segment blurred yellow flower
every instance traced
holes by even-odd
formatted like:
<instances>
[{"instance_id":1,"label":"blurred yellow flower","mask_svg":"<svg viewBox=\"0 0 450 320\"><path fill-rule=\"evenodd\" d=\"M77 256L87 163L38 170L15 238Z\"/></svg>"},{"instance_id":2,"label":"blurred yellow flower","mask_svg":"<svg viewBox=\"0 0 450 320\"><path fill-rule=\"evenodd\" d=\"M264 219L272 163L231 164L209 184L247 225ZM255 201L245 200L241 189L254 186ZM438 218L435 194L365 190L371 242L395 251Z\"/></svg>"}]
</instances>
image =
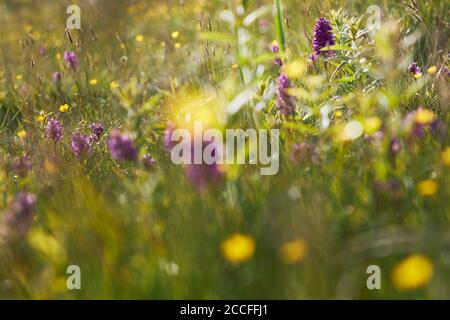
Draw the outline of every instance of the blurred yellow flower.
<instances>
[{"instance_id":1,"label":"blurred yellow flower","mask_svg":"<svg viewBox=\"0 0 450 320\"><path fill-rule=\"evenodd\" d=\"M438 191L438 186L437 182L431 179L421 181L417 186L417 189L420 195L425 196L431 196L436 193L437 189Z\"/></svg>"},{"instance_id":2,"label":"blurred yellow flower","mask_svg":"<svg viewBox=\"0 0 450 320\"><path fill-rule=\"evenodd\" d=\"M97 79L91 79L89 83L90 83L91 86L93 86L97 85L98 81Z\"/></svg>"},{"instance_id":3,"label":"blurred yellow flower","mask_svg":"<svg viewBox=\"0 0 450 320\"><path fill-rule=\"evenodd\" d=\"M171 37L174 39L178 38L179 34L180 34L179 31L175 31L171 33Z\"/></svg>"},{"instance_id":4,"label":"blurred yellow flower","mask_svg":"<svg viewBox=\"0 0 450 320\"><path fill-rule=\"evenodd\" d=\"M392 269L391 276L392 282L395 287L401 290L413 290L421 287L425 285L432 279L433 273L433 265L429 258L421 254L413 254L401 261Z\"/></svg>"},{"instance_id":5,"label":"blurred yellow flower","mask_svg":"<svg viewBox=\"0 0 450 320\"><path fill-rule=\"evenodd\" d=\"M42 109L42 111L40 111L38 115L35 117L35 121L38 123L43 123L45 121L46 117L45 113Z\"/></svg>"},{"instance_id":6,"label":"blurred yellow flower","mask_svg":"<svg viewBox=\"0 0 450 320\"><path fill-rule=\"evenodd\" d=\"M222 252L225 258L230 262L234 264L238 264L239 263L247 260L254 254L255 246L254 240L249 236L237 233L231 235L228 239L224 240L222 244Z\"/></svg>"},{"instance_id":7,"label":"blurred yellow flower","mask_svg":"<svg viewBox=\"0 0 450 320\"><path fill-rule=\"evenodd\" d=\"M69 105L67 104L63 104L65 105L61 105L59 108L59 111L63 113L66 113L69 109Z\"/></svg>"},{"instance_id":8,"label":"blurred yellow flower","mask_svg":"<svg viewBox=\"0 0 450 320\"><path fill-rule=\"evenodd\" d=\"M447 147L443 152L442 150L441 157L442 163L447 166L450 166L450 147Z\"/></svg>"},{"instance_id":9,"label":"blurred yellow flower","mask_svg":"<svg viewBox=\"0 0 450 320\"><path fill-rule=\"evenodd\" d=\"M19 81L23 79L23 76L21 74L17 74L19 75L16 75L16 80L20 80Z\"/></svg>"},{"instance_id":10,"label":"blurred yellow flower","mask_svg":"<svg viewBox=\"0 0 450 320\"><path fill-rule=\"evenodd\" d=\"M110 84L110 89L113 90L118 88L119 87L119 83L116 81L112 81Z\"/></svg>"},{"instance_id":11,"label":"blurred yellow flower","mask_svg":"<svg viewBox=\"0 0 450 320\"><path fill-rule=\"evenodd\" d=\"M60 53L56 53L55 57L57 61L58 60L61 60L62 59L62 55Z\"/></svg>"},{"instance_id":12,"label":"blurred yellow flower","mask_svg":"<svg viewBox=\"0 0 450 320\"><path fill-rule=\"evenodd\" d=\"M306 70L306 66L304 62L300 60L295 60L295 61L288 63L285 68L286 74L290 79L298 79L303 76Z\"/></svg>"},{"instance_id":13,"label":"blurred yellow flower","mask_svg":"<svg viewBox=\"0 0 450 320\"><path fill-rule=\"evenodd\" d=\"M125 44L121 42L119 46L120 46L121 49L125 49L126 47L126 45Z\"/></svg>"},{"instance_id":14,"label":"blurred yellow flower","mask_svg":"<svg viewBox=\"0 0 450 320\"><path fill-rule=\"evenodd\" d=\"M164 48L166 47L166 44L163 40L161 43L161 47Z\"/></svg>"},{"instance_id":15,"label":"blurred yellow flower","mask_svg":"<svg viewBox=\"0 0 450 320\"><path fill-rule=\"evenodd\" d=\"M280 249L281 257L284 263L289 264L294 264L300 262L306 255L308 251L308 245L305 240L299 238L291 241L286 242L282 245Z\"/></svg>"},{"instance_id":16,"label":"blurred yellow flower","mask_svg":"<svg viewBox=\"0 0 450 320\"><path fill-rule=\"evenodd\" d=\"M415 79L418 79L422 77L422 73L415 73L414 76Z\"/></svg>"},{"instance_id":17,"label":"blurred yellow flower","mask_svg":"<svg viewBox=\"0 0 450 320\"><path fill-rule=\"evenodd\" d=\"M437 69L437 67L435 66L430 67L427 71L428 73L428 74L432 75L432 74L436 73Z\"/></svg>"},{"instance_id":18,"label":"blurred yellow flower","mask_svg":"<svg viewBox=\"0 0 450 320\"><path fill-rule=\"evenodd\" d=\"M239 68L238 64L233 64L232 66L231 64L231 69L234 69L232 70L237 69Z\"/></svg>"},{"instance_id":19,"label":"blurred yellow flower","mask_svg":"<svg viewBox=\"0 0 450 320\"><path fill-rule=\"evenodd\" d=\"M181 48L181 43L180 42L176 42L174 45L175 48L177 49Z\"/></svg>"},{"instance_id":20,"label":"blurred yellow flower","mask_svg":"<svg viewBox=\"0 0 450 320\"><path fill-rule=\"evenodd\" d=\"M416 111L415 116L414 118L415 122L420 124L425 125L429 124L433 122L435 118L435 114L430 110L421 108Z\"/></svg>"},{"instance_id":21,"label":"blurred yellow flower","mask_svg":"<svg viewBox=\"0 0 450 320\"><path fill-rule=\"evenodd\" d=\"M140 34L138 36L137 34L135 38L136 42L143 42L144 40L144 36Z\"/></svg>"},{"instance_id":22,"label":"blurred yellow flower","mask_svg":"<svg viewBox=\"0 0 450 320\"><path fill-rule=\"evenodd\" d=\"M57 173L58 169L54 163L48 159L45 159L44 162L43 166L45 171L46 172L51 175Z\"/></svg>"},{"instance_id":23,"label":"blurred yellow flower","mask_svg":"<svg viewBox=\"0 0 450 320\"><path fill-rule=\"evenodd\" d=\"M24 139L26 137L27 133L26 131L22 129L23 130L21 130L17 132L17 136L21 139Z\"/></svg>"},{"instance_id":24,"label":"blurred yellow flower","mask_svg":"<svg viewBox=\"0 0 450 320\"><path fill-rule=\"evenodd\" d=\"M372 134L379 130L382 124L382 121L377 117L369 117L365 119L364 120L364 128L366 133L371 134Z\"/></svg>"}]
</instances>

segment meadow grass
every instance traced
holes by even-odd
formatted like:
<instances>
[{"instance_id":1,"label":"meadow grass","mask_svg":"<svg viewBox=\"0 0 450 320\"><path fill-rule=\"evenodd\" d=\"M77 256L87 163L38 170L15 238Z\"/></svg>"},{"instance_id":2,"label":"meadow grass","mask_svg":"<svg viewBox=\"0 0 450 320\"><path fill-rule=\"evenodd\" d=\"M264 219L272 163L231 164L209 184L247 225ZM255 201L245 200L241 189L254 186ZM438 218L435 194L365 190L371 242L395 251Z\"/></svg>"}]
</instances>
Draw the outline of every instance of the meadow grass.
<instances>
[{"instance_id":1,"label":"meadow grass","mask_svg":"<svg viewBox=\"0 0 450 320\"><path fill-rule=\"evenodd\" d=\"M297 1L293 0L93 1L47 1L5 0L0 6L0 297L34 299L123 298L142 299L257 299L337 299L450 298L450 181L448 21L449 1ZM174 165L164 140L170 128L188 125L187 117L215 128L280 128L280 171L274 176L261 176L256 165L227 165L220 169L220 180L212 182L208 169L191 179L189 166ZM332 54L313 56L314 23L322 16L330 22L335 43ZM131 140L136 152L122 161L111 144L116 127ZM81 7L82 30L65 30L68 5L76 3ZM66 269L70 264L81 267L82 290L68 290ZM368 265L378 265L381 270L381 290L369 290L366 285ZM380 30L368 30L368 5L377 5L381 11ZM89 151L77 157L71 138L74 133L86 134ZM14 201L22 191L36 195L35 209L29 212ZM61 141L52 140L48 130L51 117L63 126ZM285 115L279 107L280 99L292 101L293 111ZM89 124L102 123L104 132L94 140ZM280 92L280 74L289 78L289 88ZM65 52L73 52L79 62L71 67ZM407 70L413 61L420 67L421 75ZM146 166L144 155L151 156L156 162ZM25 157L33 163L30 167L19 161ZM276 41L280 51L270 51ZM278 57L284 65L273 63Z\"/></svg>"}]
</instances>

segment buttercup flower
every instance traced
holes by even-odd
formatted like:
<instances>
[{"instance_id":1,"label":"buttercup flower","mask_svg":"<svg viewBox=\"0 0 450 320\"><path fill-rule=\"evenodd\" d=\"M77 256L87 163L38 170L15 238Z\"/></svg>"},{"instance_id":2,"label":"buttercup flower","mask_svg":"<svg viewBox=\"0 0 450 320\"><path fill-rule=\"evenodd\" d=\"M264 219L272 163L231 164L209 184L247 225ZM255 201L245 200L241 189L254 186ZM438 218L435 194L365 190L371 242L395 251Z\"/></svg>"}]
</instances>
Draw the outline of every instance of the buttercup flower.
<instances>
[{"instance_id":1,"label":"buttercup flower","mask_svg":"<svg viewBox=\"0 0 450 320\"><path fill-rule=\"evenodd\" d=\"M125 133L123 133L118 129L113 129L110 134L107 144L111 154L111 157L116 160L121 160L136 161L138 155L138 151L133 141L129 135Z\"/></svg>"},{"instance_id":2,"label":"buttercup flower","mask_svg":"<svg viewBox=\"0 0 450 320\"><path fill-rule=\"evenodd\" d=\"M230 262L234 264L238 264L247 260L254 254L255 249L255 245L254 241L250 236L237 233L232 235L222 243L222 253L226 259Z\"/></svg>"},{"instance_id":3,"label":"buttercup flower","mask_svg":"<svg viewBox=\"0 0 450 320\"><path fill-rule=\"evenodd\" d=\"M325 53L329 56L333 54L333 51L322 52L321 49L325 47L330 46L335 44L334 36L332 32L332 28L329 21L325 18L319 18L316 22L314 29L314 34L313 43L312 43L315 55L318 56Z\"/></svg>"},{"instance_id":4,"label":"buttercup flower","mask_svg":"<svg viewBox=\"0 0 450 320\"><path fill-rule=\"evenodd\" d=\"M414 290L419 288L425 285L432 279L434 271L433 265L429 258L421 254L413 254L403 260L396 265L393 269L391 273L391 278L393 283L395 287L401 290Z\"/></svg>"},{"instance_id":5,"label":"buttercup flower","mask_svg":"<svg viewBox=\"0 0 450 320\"><path fill-rule=\"evenodd\" d=\"M83 156L89 155L91 152L91 141L89 137L85 135L78 133L73 133L71 139L71 147L73 152L77 159L79 159Z\"/></svg>"},{"instance_id":6,"label":"buttercup flower","mask_svg":"<svg viewBox=\"0 0 450 320\"><path fill-rule=\"evenodd\" d=\"M69 106L66 102L66 104L60 106L59 109L60 112L65 113L69 110Z\"/></svg>"},{"instance_id":7,"label":"buttercup flower","mask_svg":"<svg viewBox=\"0 0 450 320\"><path fill-rule=\"evenodd\" d=\"M77 58L75 53L72 51L65 51L64 54L64 60L68 63L71 68L76 68L79 64L79 62Z\"/></svg>"},{"instance_id":8,"label":"buttercup flower","mask_svg":"<svg viewBox=\"0 0 450 320\"><path fill-rule=\"evenodd\" d=\"M284 263L289 264L294 264L300 262L306 255L308 251L308 245L304 239L298 238L300 239L295 239L291 241L286 242L280 247L280 251L281 257Z\"/></svg>"},{"instance_id":9,"label":"buttercup flower","mask_svg":"<svg viewBox=\"0 0 450 320\"><path fill-rule=\"evenodd\" d=\"M50 118L47 123L46 134L47 138L52 139L55 143L59 142L62 138L62 123L54 118Z\"/></svg>"}]
</instances>

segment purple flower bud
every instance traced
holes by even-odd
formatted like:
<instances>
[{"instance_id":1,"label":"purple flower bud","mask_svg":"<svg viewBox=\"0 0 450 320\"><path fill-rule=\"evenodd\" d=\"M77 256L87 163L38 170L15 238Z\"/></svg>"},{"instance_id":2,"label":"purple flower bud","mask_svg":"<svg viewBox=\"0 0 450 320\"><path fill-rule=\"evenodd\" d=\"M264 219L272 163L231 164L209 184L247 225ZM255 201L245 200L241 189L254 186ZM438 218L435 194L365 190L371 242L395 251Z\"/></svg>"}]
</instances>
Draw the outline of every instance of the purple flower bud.
<instances>
[{"instance_id":1,"label":"purple flower bud","mask_svg":"<svg viewBox=\"0 0 450 320\"><path fill-rule=\"evenodd\" d=\"M32 162L29 156L25 155L15 159L15 160L12 166L13 169L19 177L25 177L32 168Z\"/></svg>"},{"instance_id":2,"label":"purple flower bud","mask_svg":"<svg viewBox=\"0 0 450 320\"><path fill-rule=\"evenodd\" d=\"M17 194L14 200L10 204L8 208L4 214L4 225L6 228L6 236L16 235L21 236L25 235L31 225L33 218L33 213L37 198L33 193L22 192Z\"/></svg>"},{"instance_id":3,"label":"purple flower bud","mask_svg":"<svg viewBox=\"0 0 450 320\"><path fill-rule=\"evenodd\" d=\"M166 150L170 152L176 143L176 141L171 141L172 134L175 129L175 125L172 123L170 123L168 127L166 129L164 133L163 142L166 149Z\"/></svg>"},{"instance_id":4,"label":"purple flower bud","mask_svg":"<svg viewBox=\"0 0 450 320\"><path fill-rule=\"evenodd\" d=\"M64 60L68 63L71 68L76 68L79 64L79 62L77 58L75 53L72 51L65 51L64 54Z\"/></svg>"},{"instance_id":5,"label":"purple flower bud","mask_svg":"<svg viewBox=\"0 0 450 320\"><path fill-rule=\"evenodd\" d=\"M142 162L144 166L146 169L150 169L152 167L156 164L156 160L149 154L145 154L142 159Z\"/></svg>"},{"instance_id":6,"label":"purple flower bud","mask_svg":"<svg viewBox=\"0 0 450 320\"><path fill-rule=\"evenodd\" d=\"M401 148L400 140L399 139L394 137L394 138L391 139L390 144L390 152L392 156L396 156L397 155Z\"/></svg>"},{"instance_id":7,"label":"purple flower bud","mask_svg":"<svg viewBox=\"0 0 450 320\"><path fill-rule=\"evenodd\" d=\"M89 129L93 132L96 138L96 141L100 140L101 137L104 131L104 127L102 123L93 123L89 125Z\"/></svg>"},{"instance_id":8,"label":"purple flower bud","mask_svg":"<svg viewBox=\"0 0 450 320\"><path fill-rule=\"evenodd\" d=\"M273 43L271 46L271 51L274 53L278 53L279 51L279 47L277 43Z\"/></svg>"},{"instance_id":9,"label":"purple flower bud","mask_svg":"<svg viewBox=\"0 0 450 320\"><path fill-rule=\"evenodd\" d=\"M118 129L113 129L110 134L107 144L111 154L111 157L116 160L120 160L137 161L138 151L133 141L129 135L125 133L123 133Z\"/></svg>"},{"instance_id":10,"label":"purple flower bud","mask_svg":"<svg viewBox=\"0 0 450 320\"><path fill-rule=\"evenodd\" d=\"M274 63L279 66L282 66L283 64L282 59L278 57L277 56L274 60Z\"/></svg>"},{"instance_id":11,"label":"purple flower bud","mask_svg":"<svg viewBox=\"0 0 450 320\"><path fill-rule=\"evenodd\" d=\"M57 71L53 73L52 76L53 82L56 84L60 83L62 78L62 74L59 72Z\"/></svg>"},{"instance_id":12,"label":"purple flower bud","mask_svg":"<svg viewBox=\"0 0 450 320\"><path fill-rule=\"evenodd\" d=\"M87 136L79 133L73 133L71 139L71 147L73 152L77 159L79 159L83 156L85 156L91 154L91 141L90 137Z\"/></svg>"},{"instance_id":13,"label":"purple flower bud","mask_svg":"<svg viewBox=\"0 0 450 320\"><path fill-rule=\"evenodd\" d=\"M276 91L277 95L277 106L280 112L287 116L293 114L294 112L295 106L294 97L290 96L287 91L290 86L290 82L286 75L282 74L278 77L277 82L277 87Z\"/></svg>"},{"instance_id":14,"label":"purple flower bud","mask_svg":"<svg viewBox=\"0 0 450 320\"><path fill-rule=\"evenodd\" d=\"M46 134L47 138L52 139L55 143L59 142L62 138L62 123L54 118L50 118L47 123Z\"/></svg>"},{"instance_id":15,"label":"purple flower bud","mask_svg":"<svg viewBox=\"0 0 450 320\"><path fill-rule=\"evenodd\" d=\"M420 74L421 72L420 68L417 64L416 62L412 62L409 66L408 70L415 75L416 74Z\"/></svg>"},{"instance_id":16,"label":"purple flower bud","mask_svg":"<svg viewBox=\"0 0 450 320\"><path fill-rule=\"evenodd\" d=\"M316 22L314 29L314 34L313 43L312 43L315 54L318 56L325 53L329 56L335 53L332 51L326 51L322 52L321 49L325 47L330 46L335 44L334 36L332 32L332 28L329 21L325 18L319 18Z\"/></svg>"}]
</instances>

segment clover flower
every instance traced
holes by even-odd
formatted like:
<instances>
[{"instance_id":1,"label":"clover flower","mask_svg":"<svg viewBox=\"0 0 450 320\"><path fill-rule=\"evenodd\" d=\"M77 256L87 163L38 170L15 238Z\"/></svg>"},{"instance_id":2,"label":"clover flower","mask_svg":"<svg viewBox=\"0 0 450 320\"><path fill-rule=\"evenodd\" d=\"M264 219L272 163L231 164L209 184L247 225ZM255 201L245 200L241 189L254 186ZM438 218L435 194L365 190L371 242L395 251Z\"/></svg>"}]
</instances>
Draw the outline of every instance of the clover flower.
<instances>
[{"instance_id":1,"label":"clover flower","mask_svg":"<svg viewBox=\"0 0 450 320\"><path fill-rule=\"evenodd\" d=\"M52 139L55 143L59 142L62 138L62 126L61 122L54 118L49 118L48 123L47 121L46 134L47 138Z\"/></svg>"},{"instance_id":2,"label":"clover flower","mask_svg":"<svg viewBox=\"0 0 450 320\"><path fill-rule=\"evenodd\" d=\"M107 144L111 154L111 157L116 160L121 160L136 161L138 155L138 151L133 141L129 135L125 133L123 133L118 129L113 129L110 134Z\"/></svg>"},{"instance_id":3,"label":"clover flower","mask_svg":"<svg viewBox=\"0 0 450 320\"><path fill-rule=\"evenodd\" d=\"M333 54L333 51L321 51L322 48L336 44L335 43L334 36L332 32L332 28L329 21L325 18L319 18L316 22L314 29L314 35L312 44L315 55L318 56L321 54L326 54L329 56Z\"/></svg>"},{"instance_id":4,"label":"clover flower","mask_svg":"<svg viewBox=\"0 0 450 320\"><path fill-rule=\"evenodd\" d=\"M71 147L73 152L77 159L79 159L83 156L89 155L91 152L91 144L92 142L89 136L84 135L80 133L73 133L71 139Z\"/></svg>"},{"instance_id":5,"label":"clover flower","mask_svg":"<svg viewBox=\"0 0 450 320\"><path fill-rule=\"evenodd\" d=\"M64 60L68 63L70 67L75 69L79 64L79 62L77 58L75 53L72 51L65 51L64 54Z\"/></svg>"}]
</instances>

